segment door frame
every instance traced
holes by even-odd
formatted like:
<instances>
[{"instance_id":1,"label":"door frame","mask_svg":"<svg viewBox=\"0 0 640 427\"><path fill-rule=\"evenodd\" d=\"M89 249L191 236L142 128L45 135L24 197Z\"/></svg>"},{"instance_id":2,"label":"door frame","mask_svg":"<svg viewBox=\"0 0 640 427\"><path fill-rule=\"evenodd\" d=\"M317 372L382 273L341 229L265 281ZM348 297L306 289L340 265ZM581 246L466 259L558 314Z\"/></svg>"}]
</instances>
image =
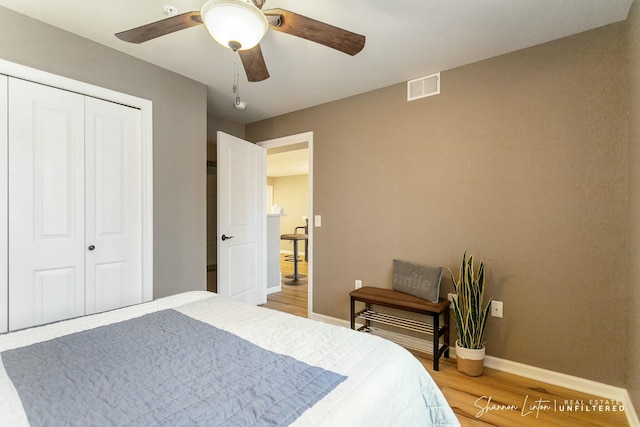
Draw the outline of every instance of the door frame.
<instances>
[{"instance_id":1,"label":"door frame","mask_svg":"<svg viewBox=\"0 0 640 427\"><path fill-rule=\"evenodd\" d=\"M307 275L308 289L308 296L307 317L311 319L313 311L313 240L314 217L313 212L313 131L286 136L263 141L256 144L266 149L306 143L308 148L308 206L309 225L308 232L308 271Z\"/></svg>"},{"instance_id":2,"label":"door frame","mask_svg":"<svg viewBox=\"0 0 640 427\"><path fill-rule=\"evenodd\" d=\"M153 135L152 131L153 127L152 101L68 78L8 61L0 59L0 74L54 87L120 104L126 105L141 110L141 137L142 148L141 157L142 179L142 289L143 302L153 300ZM0 294L6 295L8 291L7 275L0 263ZM5 190L0 190L0 212L6 211L8 207ZM6 165L7 159L7 150L0 150L0 165ZM3 308L0 306L0 317L3 317ZM0 225L6 228L6 222ZM0 253L2 254L6 247Z\"/></svg>"}]
</instances>

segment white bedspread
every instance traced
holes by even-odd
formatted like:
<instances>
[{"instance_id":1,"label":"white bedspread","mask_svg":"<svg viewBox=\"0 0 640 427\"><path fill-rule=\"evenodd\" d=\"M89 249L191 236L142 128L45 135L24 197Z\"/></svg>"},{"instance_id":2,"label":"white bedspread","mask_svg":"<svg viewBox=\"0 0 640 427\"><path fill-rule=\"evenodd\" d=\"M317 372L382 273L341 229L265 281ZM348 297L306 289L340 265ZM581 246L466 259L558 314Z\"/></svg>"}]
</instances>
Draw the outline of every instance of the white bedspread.
<instances>
[{"instance_id":1,"label":"white bedspread","mask_svg":"<svg viewBox=\"0 0 640 427\"><path fill-rule=\"evenodd\" d=\"M67 334L125 320L163 309L172 308L184 314L230 332L268 350L291 356L310 365L317 366L349 377L295 421L295 426L455 426L459 423L437 386L419 361L403 348L382 338L259 307L252 307L203 291L185 293L122 309L11 333L0 336L0 352L47 340ZM29 425L19 397L4 369L0 363L0 425L21 426Z\"/></svg>"}]
</instances>

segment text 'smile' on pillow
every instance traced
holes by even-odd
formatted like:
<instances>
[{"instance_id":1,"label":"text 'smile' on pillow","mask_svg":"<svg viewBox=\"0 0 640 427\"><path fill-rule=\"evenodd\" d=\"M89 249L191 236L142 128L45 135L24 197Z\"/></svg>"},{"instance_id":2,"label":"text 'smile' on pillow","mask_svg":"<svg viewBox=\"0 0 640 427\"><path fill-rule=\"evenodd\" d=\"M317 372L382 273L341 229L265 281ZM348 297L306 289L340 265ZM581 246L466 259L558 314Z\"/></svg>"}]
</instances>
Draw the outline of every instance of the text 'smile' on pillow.
<instances>
[{"instance_id":1,"label":"text 'smile' on pillow","mask_svg":"<svg viewBox=\"0 0 640 427\"><path fill-rule=\"evenodd\" d=\"M394 260L392 286L394 290L425 299L435 303L439 302L439 291L443 268L441 267L430 267L406 262L398 260Z\"/></svg>"}]
</instances>

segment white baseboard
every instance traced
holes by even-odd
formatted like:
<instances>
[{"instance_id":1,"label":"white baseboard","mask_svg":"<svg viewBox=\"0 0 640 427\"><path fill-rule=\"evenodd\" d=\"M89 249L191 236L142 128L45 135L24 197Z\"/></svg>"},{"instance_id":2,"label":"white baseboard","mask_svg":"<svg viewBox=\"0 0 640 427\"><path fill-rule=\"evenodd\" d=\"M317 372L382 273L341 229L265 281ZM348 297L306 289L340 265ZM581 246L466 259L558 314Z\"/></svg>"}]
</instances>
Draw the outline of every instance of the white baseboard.
<instances>
[{"instance_id":1,"label":"white baseboard","mask_svg":"<svg viewBox=\"0 0 640 427\"><path fill-rule=\"evenodd\" d=\"M630 396L626 390L625 391L626 398L622 401L624 402L627 419L630 427L640 427L640 420L636 412L632 402Z\"/></svg>"},{"instance_id":2,"label":"white baseboard","mask_svg":"<svg viewBox=\"0 0 640 427\"><path fill-rule=\"evenodd\" d=\"M345 320L340 319L324 315L312 312L310 318L326 323L339 326L350 328L350 322Z\"/></svg>"},{"instance_id":3,"label":"white baseboard","mask_svg":"<svg viewBox=\"0 0 640 427\"><path fill-rule=\"evenodd\" d=\"M630 427L640 427L640 421L631 401L630 395L626 389L609 385L586 379L540 368L491 356L485 356L485 366L494 369L531 379L577 391L620 402L624 405L626 417ZM335 318L315 313L311 313L311 318L326 323L350 328L350 322L345 320ZM450 357L455 358L455 346L450 346Z\"/></svg>"},{"instance_id":4,"label":"white baseboard","mask_svg":"<svg viewBox=\"0 0 640 427\"><path fill-rule=\"evenodd\" d=\"M640 427L640 421L632 403L629 393L626 389L609 385L586 379L565 374L540 368L491 356L485 356L485 366L491 368L523 377L562 387L584 393L620 402L623 404L627 421L631 427ZM455 355L455 348L452 348L453 352Z\"/></svg>"},{"instance_id":5,"label":"white baseboard","mask_svg":"<svg viewBox=\"0 0 640 427\"><path fill-rule=\"evenodd\" d=\"M626 389L605 384L582 378L540 368L491 356L485 356L485 366L491 368L523 377L538 380L550 384L559 386L573 390L595 395L613 400L622 401L626 393Z\"/></svg>"}]
</instances>

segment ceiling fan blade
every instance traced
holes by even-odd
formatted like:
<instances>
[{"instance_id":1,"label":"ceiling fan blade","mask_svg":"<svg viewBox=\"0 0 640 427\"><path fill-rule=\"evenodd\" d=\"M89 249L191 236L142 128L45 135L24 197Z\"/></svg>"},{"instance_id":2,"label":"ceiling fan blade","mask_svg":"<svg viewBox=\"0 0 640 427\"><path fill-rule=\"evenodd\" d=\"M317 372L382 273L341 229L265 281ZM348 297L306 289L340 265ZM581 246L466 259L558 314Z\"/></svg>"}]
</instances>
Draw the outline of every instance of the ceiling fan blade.
<instances>
[{"instance_id":1,"label":"ceiling fan blade","mask_svg":"<svg viewBox=\"0 0 640 427\"><path fill-rule=\"evenodd\" d=\"M280 25L270 27L277 31L283 32L315 42L343 52L353 56L362 50L365 44L365 37L361 35L309 18L283 9L270 9L263 12L267 17L272 16L280 16Z\"/></svg>"},{"instance_id":2,"label":"ceiling fan blade","mask_svg":"<svg viewBox=\"0 0 640 427\"><path fill-rule=\"evenodd\" d=\"M261 49L259 44L252 48L247 50L240 50L238 51L249 82L257 82L265 80L270 77Z\"/></svg>"},{"instance_id":3,"label":"ceiling fan blade","mask_svg":"<svg viewBox=\"0 0 640 427\"><path fill-rule=\"evenodd\" d=\"M135 28L114 34L115 36L124 41L139 44L161 36L202 24L202 20L199 11L193 11L171 17Z\"/></svg>"}]
</instances>

